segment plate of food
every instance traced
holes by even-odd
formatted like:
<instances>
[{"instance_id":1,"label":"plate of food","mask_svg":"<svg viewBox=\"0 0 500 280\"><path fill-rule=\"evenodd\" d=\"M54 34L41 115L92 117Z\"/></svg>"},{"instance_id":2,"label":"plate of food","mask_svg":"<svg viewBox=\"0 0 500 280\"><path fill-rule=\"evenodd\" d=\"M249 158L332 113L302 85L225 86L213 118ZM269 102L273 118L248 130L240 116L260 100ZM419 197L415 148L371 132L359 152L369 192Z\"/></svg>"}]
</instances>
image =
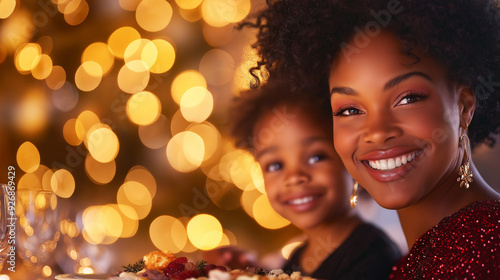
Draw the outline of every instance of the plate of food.
<instances>
[{"instance_id":1,"label":"plate of food","mask_svg":"<svg viewBox=\"0 0 500 280\"><path fill-rule=\"evenodd\" d=\"M83 279L90 280L102 280L110 278L108 274L60 274L55 277L55 279L60 280L64 280L62 279L69 280L79 280Z\"/></svg>"},{"instance_id":2,"label":"plate of food","mask_svg":"<svg viewBox=\"0 0 500 280\"><path fill-rule=\"evenodd\" d=\"M229 280L318 280L303 275L299 272L294 272L289 275L283 272L283 270L279 269L269 271L257 268L248 268L244 270L236 269L232 270L224 266L220 266L208 263L204 261L193 262L184 257L178 257L169 252L153 251L144 256L144 257L134 264L126 265L122 266L122 270L106 279L113 280L222 280L220 279Z\"/></svg>"}]
</instances>

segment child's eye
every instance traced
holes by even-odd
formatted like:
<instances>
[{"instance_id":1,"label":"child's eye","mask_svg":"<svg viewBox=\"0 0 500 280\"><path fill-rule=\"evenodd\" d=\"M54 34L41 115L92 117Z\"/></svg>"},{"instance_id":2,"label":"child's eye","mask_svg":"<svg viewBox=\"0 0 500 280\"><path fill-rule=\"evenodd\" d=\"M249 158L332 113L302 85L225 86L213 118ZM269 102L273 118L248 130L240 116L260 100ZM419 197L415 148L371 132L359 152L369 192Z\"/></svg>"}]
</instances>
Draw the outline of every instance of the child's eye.
<instances>
[{"instance_id":1,"label":"child's eye","mask_svg":"<svg viewBox=\"0 0 500 280\"><path fill-rule=\"evenodd\" d=\"M324 159L326 156L319 154L315 154L317 155L314 155L308 158L308 164L314 164Z\"/></svg>"},{"instance_id":2,"label":"child's eye","mask_svg":"<svg viewBox=\"0 0 500 280\"><path fill-rule=\"evenodd\" d=\"M412 92L401 98L397 105L405 105L414 103L422 100L426 98L426 96L420 93L414 92Z\"/></svg>"},{"instance_id":3,"label":"child's eye","mask_svg":"<svg viewBox=\"0 0 500 280\"><path fill-rule=\"evenodd\" d=\"M268 164L265 169L268 172L275 172L281 169L282 168L282 164L279 162L274 162L269 164Z\"/></svg>"},{"instance_id":4,"label":"child's eye","mask_svg":"<svg viewBox=\"0 0 500 280\"><path fill-rule=\"evenodd\" d=\"M350 107L346 108L341 108L335 112L334 113L333 115L336 116L348 116L362 114L362 111L354 107Z\"/></svg>"}]
</instances>

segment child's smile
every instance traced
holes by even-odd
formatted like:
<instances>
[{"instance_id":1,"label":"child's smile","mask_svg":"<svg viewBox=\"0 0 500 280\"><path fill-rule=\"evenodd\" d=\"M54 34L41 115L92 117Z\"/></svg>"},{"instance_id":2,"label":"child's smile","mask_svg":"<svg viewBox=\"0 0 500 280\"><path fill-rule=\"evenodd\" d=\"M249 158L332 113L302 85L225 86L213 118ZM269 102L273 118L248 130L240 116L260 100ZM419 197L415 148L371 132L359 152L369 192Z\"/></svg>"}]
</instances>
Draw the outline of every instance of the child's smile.
<instances>
[{"instance_id":1,"label":"child's smile","mask_svg":"<svg viewBox=\"0 0 500 280\"><path fill-rule=\"evenodd\" d=\"M272 206L278 213L301 229L309 229L329 223L340 215L345 215L345 208L349 209L348 203L352 182L332 144L332 136L330 131L325 129L298 106L281 105L280 109L285 109L293 118L287 120L287 124L277 129L271 129L276 126L275 115L271 113L262 116L254 129L254 135L262 135L255 146L256 159L259 163L263 171L267 195ZM266 130L266 134L258 133Z\"/></svg>"}]
</instances>

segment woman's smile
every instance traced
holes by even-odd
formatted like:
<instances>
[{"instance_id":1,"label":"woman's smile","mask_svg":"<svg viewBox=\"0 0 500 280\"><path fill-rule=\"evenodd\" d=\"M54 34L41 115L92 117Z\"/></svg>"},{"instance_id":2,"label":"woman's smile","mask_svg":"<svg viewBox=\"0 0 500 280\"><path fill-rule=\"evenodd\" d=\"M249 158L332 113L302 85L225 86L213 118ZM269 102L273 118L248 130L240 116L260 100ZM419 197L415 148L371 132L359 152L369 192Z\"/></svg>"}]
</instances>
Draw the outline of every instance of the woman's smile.
<instances>
[{"instance_id":1,"label":"woman's smile","mask_svg":"<svg viewBox=\"0 0 500 280\"><path fill-rule=\"evenodd\" d=\"M367 163L371 168L378 170L386 171L388 170L392 170L398 167L400 167L414 160L420 153L420 151L416 151L404 155L391 158L376 160L369 160L363 161L363 163Z\"/></svg>"}]
</instances>

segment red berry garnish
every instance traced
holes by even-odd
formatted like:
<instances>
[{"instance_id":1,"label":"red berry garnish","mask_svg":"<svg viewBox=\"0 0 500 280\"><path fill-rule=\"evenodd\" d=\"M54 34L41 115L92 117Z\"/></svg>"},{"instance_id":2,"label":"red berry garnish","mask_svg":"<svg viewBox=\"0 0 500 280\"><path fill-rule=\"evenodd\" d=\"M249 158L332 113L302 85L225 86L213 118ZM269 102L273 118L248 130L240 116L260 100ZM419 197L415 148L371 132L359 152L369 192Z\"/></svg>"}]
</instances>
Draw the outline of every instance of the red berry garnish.
<instances>
[{"instance_id":1,"label":"red berry garnish","mask_svg":"<svg viewBox=\"0 0 500 280\"><path fill-rule=\"evenodd\" d=\"M215 270L216 269L224 271L227 271L227 268L224 266L216 266Z\"/></svg>"},{"instance_id":2,"label":"red berry garnish","mask_svg":"<svg viewBox=\"0 0 500 280\"><path fill-rule=\"evenodd\" d=\"M212 264L206 264L203 268L203 274L204 276L208 276L208 272L211 270L216 268L216 265Z\"/></svg>"},{"instance_id":3,"label":"red berry garnish","mask_svg":"<svg viewBox=\"0 0 500 280\"><path fill-rule=\"evenodd\" d=\"M185 257L179 257L175 259L174 258L173 262L184 264L187 263L188 259Z\"/></svg>"},{"instance_id":4,"label":"red berry garnish","mask_svg":"<svg viewBox=\"0 0 500 280\"><path fill-rule=\"evenodd\" d=\"M165 275L168 276L181 272L185 271L185 267L184 264L175 262L170 262L164 270Z\"/></svg>"}]
</instances>

